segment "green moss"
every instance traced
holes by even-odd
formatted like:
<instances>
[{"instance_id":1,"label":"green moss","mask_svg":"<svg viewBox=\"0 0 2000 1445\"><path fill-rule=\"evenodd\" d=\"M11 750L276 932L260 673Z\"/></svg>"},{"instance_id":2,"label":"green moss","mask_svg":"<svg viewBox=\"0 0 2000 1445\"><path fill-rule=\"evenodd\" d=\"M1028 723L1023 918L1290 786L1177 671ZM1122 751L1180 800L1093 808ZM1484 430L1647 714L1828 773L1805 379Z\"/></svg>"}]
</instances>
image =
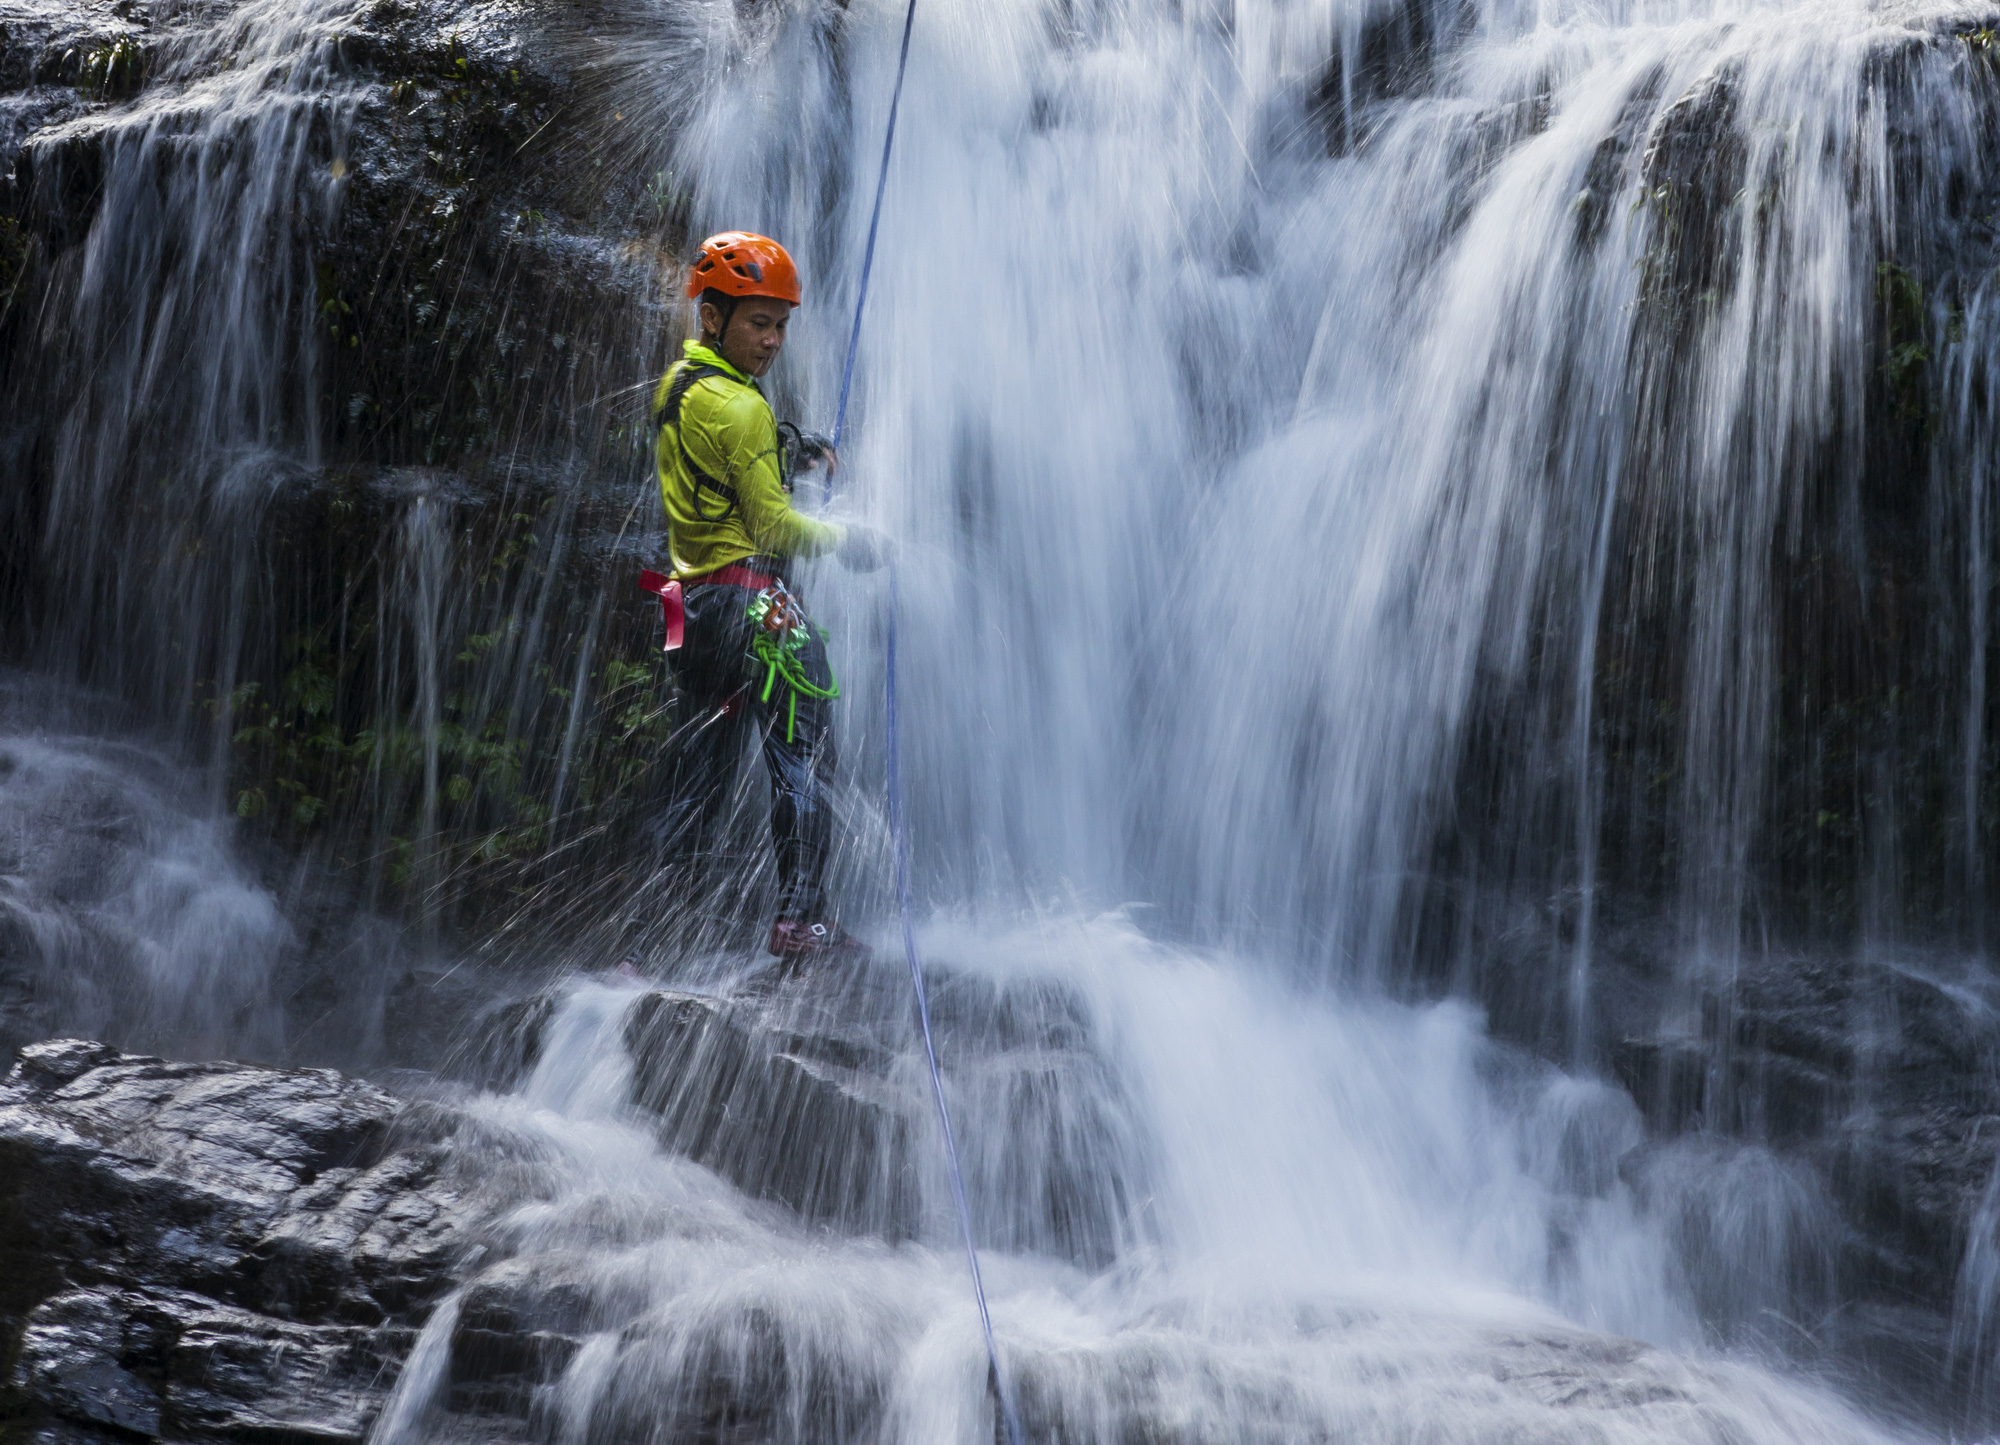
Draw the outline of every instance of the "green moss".
<instances>
[{"instance_id":1,"label":"green moss","mask_svg":"<svg viewBox=\"0 0 2000 1445\"><path fill-rule=\"evenodd\" d=\"M1905 268L1890 261L1877 265L1877 302L1880 309L1884 350L1883 371L1900 417L1919 421L1924 415L1930 353L1928 316L1923 284Z\"/></svg>"},{"instance_id":2,"label":"green moss","mask_svg":"<svg viewBox=\"0 0 2000 1445\"><path fill-rule=\"evenodd\" d=\"M120 36L104 44L70 50L64 54L64 69L73 84L92 99L113 100L128 97L144 86L149 70L149 59L143 46L130 36Z\"/></svg>"}]
</instances>

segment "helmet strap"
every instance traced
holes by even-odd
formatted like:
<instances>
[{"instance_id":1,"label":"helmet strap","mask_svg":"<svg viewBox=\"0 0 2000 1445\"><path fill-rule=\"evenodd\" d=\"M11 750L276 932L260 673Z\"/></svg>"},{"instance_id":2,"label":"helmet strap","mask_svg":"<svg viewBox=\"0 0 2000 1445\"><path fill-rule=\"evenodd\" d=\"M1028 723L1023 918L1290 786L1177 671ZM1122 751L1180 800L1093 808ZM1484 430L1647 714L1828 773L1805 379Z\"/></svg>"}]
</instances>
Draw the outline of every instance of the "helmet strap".
<instances>
[{"instance_id":1,"label":"helmet strap","mask_svg":"<svg viewBox=\"0 0 2000 1445\"><path fill-rule=\"evenodd\" d=\"M714 340L718 348L726 338L727 331L741 298L726 295L722 302L710 302L704 304L715 305L721 314L720 323L714 335Z\"/></svg>"}]
</instances>

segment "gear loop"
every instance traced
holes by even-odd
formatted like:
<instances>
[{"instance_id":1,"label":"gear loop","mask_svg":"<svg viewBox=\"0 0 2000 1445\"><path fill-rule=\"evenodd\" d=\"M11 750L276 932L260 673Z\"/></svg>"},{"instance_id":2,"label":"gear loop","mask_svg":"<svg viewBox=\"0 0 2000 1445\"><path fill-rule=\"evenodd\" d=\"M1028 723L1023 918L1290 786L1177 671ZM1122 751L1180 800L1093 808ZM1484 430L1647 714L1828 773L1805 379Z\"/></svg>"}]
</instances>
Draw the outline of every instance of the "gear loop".
<instances>
[{"instance_id":1,"label":"gear loop","mask_svg":"<svg viewBox=\"0 0 2000 1445\"><path fill-rule=\"evenodd\" d=\"M812 680L803 653L816 634L822 642L830 635L812 626L801 604L782 581L774 581L753 598L745 614L752 627L747 657L765 670L759 701L768 702L781 679L789 690L786 741L791 744L796 734L797 708L800 696L823 701L840 697L839 685L827 661L827 684L823 687Z\"/></svg>"}]
</instances>

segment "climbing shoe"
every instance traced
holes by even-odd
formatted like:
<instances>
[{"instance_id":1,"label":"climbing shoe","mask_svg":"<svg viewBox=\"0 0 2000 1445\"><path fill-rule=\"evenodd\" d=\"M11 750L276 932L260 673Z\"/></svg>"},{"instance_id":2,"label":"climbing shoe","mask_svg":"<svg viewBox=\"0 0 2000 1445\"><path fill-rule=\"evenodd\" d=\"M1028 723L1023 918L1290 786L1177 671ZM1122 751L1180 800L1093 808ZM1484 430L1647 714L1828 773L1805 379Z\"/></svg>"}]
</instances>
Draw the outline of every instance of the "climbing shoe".
<instances>
[{"instance_id":1,"label":"climbing shoe","mask_svg":"<svg viewBox=\"0 0 2000 1445\"><path fill-rule=\"evenodd\" d=\"M871 954L866 946L833 923L780 919L773 923L768 943L768 952L782 960L801 960L828 958L861 961Z\"/></svg>"}]
</instances>

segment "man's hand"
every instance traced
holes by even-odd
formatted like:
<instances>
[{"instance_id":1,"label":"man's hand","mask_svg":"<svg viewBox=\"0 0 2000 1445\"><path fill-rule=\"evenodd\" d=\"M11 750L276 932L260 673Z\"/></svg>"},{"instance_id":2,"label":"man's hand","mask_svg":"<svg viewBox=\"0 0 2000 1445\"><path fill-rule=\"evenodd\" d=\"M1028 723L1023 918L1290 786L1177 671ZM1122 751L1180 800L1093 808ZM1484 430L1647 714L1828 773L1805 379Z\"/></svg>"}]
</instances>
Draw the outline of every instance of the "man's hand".
<instances>
[{"instance_id":1,"label":"man's hand","mask_svg":"<svg viewBox=\"0 0 2000 1445\"><path fill-rule=\"evenodd\" d=\"M872 572L888 564L894 557L894 545L888 537L877 529L857 524L847 524L843 538L836 551L836 557L848 570Z\"/></svg>"},{"instance_id":2,"label":"man's hand","mask_svg":"<svg viewBox=\"0 0 2000 1445\"><path fill-rule=\"evenodd\" d=\"M795 452L795 466L802 471L814 470L823 463L831 474L839 468L837 451L829 438L817 434L800 431L796 433Z\"/></svg>"},{"instance_id":3,"label":"man's hand","mask_svg":"<svg viewBox=\"0 0 2000 1445\"><path fill-rule=\"evenodd\" d=\"M801 437L801 451L807 467L812 469L823 463L830 475L838 470L839 462L837 451L831 441L823 437L807 433Z\"/></svg>"}]
</instances>

